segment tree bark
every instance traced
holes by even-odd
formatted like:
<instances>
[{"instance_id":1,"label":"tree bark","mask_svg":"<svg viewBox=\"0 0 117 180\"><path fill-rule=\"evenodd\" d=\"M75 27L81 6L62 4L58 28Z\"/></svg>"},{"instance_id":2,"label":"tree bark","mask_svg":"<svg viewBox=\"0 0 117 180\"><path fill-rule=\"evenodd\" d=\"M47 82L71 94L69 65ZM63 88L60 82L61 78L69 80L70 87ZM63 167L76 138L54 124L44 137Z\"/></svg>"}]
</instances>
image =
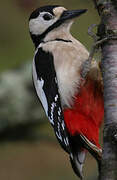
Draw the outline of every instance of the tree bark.
<instances>
[{"instance_id":1,"label":"tree bark","mask_svg":"<svg viewBox=\"0 0 117 180\"><path fill-rule=\"evenodd\" d=\"M98 36L102 39L106 37L109 37L109 39L101 44L102 57L101 66L103 78L104 88L104 112L105 110L104 116L104 120L103 147L102 162L99 180L117 180L117 37L117 1L115 0L93 0L100 16L101 18L101 22L99 26L98 27Z\"/></svg>"}]
</instances>

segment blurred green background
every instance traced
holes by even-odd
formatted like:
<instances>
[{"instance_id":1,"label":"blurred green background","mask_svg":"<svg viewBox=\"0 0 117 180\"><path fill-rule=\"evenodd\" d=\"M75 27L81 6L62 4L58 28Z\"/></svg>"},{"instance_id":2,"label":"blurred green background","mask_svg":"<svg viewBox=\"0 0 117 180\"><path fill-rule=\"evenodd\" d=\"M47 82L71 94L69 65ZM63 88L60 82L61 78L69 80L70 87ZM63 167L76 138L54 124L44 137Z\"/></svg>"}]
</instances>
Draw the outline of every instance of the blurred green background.
<instances>
[{"instance_id":1,"label":"blurred green background","mask_svg":"<svg viewBox=\"0 0 117 180\"><path fill-rule=\"evenodd\" d=\"M5 127L0 133L0 179L3 180L70 180L74 180L78 179L72 170L69 160L68 156L61 148L55 138L52 129L49 124L47 119L41 108L36 96L34 96L34 102L38 105L41 117L37 117L37 121L34 123L32 123L33 119L31 118L29 113L27 113L27 118L31 120L25 124L20 123L21 117L15 118L18 123L14 122L15 125L9 126L6 125L9 119L11 123L13 113L17 114L17 112L11 111L12 115L8 115L8 117L5 117L5 121L3 121L3 118L0 118L1 123L0 124L1 128L3 123ZM87 31L89 26L94 23L98 23L99 19L97 13L91 0L58 0L45 0L41 1L37 0L6 0L1 2L0 11L0 68L1 76L8 74L9 70L12 71L22 65L29 62L33 59L34 49L32 42L29 35L28 24L28 19L31 12L36 8L44 5L51 4L59 4L69 9L77 9L84 8L88 9L88 12L75 21L71 31L74 36L78 39L89 49L93 40L88 36ZM88 154L84 171L85 176L84 180L92 180L96 179L97 175L97 166L95 160ZM17 103L17 89L16 91L16 95L13 98L14 107ZM28 75L31 80L31 64L30 66ZM7 103L8 101L7 96L5 97L6 103L5 105L7 109ZM9 82L9 86L12 84L12 78ZM14 90L17 85L13 84ZM1 109L4 104L0 103ZM24 93L20 91L19 96L20 100L20 93ZM1 92L1 86L0 88L0 94ZM23 97L22 99L22 105L23 103Z\"/></svg>"}]
</instances>

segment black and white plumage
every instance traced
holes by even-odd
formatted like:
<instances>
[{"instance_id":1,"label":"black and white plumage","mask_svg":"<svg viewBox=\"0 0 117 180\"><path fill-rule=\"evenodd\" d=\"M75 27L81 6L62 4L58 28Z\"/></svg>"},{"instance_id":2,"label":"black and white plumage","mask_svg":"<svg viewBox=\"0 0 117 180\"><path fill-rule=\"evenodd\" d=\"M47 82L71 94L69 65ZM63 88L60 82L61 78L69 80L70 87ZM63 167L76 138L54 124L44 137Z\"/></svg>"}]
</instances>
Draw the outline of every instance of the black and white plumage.
<instances>
[{"instance_id":1,"label":"black and white plumage","mask_svg":"<svg viewBox=\"0 0 117 180\"><path fill-rule=\"evenodd\" d=\"M61 104L60 97L58 90L58 86L56 74L54 66L53 57L51 53L47 53L42 50L42 48L37 48L33 62L33 77L34 83L36 90L37 94L39 97L43 106L47 116L50 122L54 129L55 133L56 136L59 142L66 152L70 153L70 148L69 143L68 136L65 125L64 120ZM40 58L40 62L39 60Z\"/></svg>"},{"instance_id":2,"label":"black and white plumage","mask_svg":"<svg viewBox=\"0 0 117 180\"><path fill-rule=\"evenodd\" d=\"M35 88L38 96L41 102L47 116L50 122L54 129L55 134L59 142L65 151L69 153L71 163L75 173L82 179L83 177L82 170L87 150L93 155L100 165L101 154L101 150L98 145L98 130L96 136L97 140L96 142L91 131L84 128L85 127L91 129L88 120L83 128L82 126L82 121L77 123L81 123L81 128L83 130L84 134L78 130L76 126L80 124L75 124L76 122L72 125L71 113L73 114L72 117L77 120L82 119L77 117L77 113L81 113L79 111L80 105L77 109L78 102L76 105L74 101L78 101L79 96L80 92L80 88L85 84L85 79L82 79L81 75L81 71L83 63L88 59L89 54L85 47L70 34L70 28L73 22L74 18L86 12L86 9L80 10L72 10L70 11L60 6L57 5L53 6L47 6L36 9L31 15L29 19L29 28L31 37L36 49L34 58L33 63L33 79ZM94 62L92 66L90 74L95 69L96 74L95 79L97 83L96 77L98 80L97 74L98 70L97 63ZM94 95L92 90L94 87L91 90L86 87L87 91L86 94L90 94L90 98ZM83 93L82 98L84 105L85 97ZM87 117L87 112L85 115L85 111L83 108L83 114ZM90 109L92 108L93 104L87 107ZM102 116L103 112L102 111L99 120L100 120ZM90 120L92 124L96 122L91 120ZM71 123L71 127L69 129L69 123ZM100 128L94 125L95 128L99 129ZM75 127L76 129L76 133L74 133ZM93 80L90 82L94 84ZM71 119L68 122L67 119Z\"/></svg>"}]
</instances>

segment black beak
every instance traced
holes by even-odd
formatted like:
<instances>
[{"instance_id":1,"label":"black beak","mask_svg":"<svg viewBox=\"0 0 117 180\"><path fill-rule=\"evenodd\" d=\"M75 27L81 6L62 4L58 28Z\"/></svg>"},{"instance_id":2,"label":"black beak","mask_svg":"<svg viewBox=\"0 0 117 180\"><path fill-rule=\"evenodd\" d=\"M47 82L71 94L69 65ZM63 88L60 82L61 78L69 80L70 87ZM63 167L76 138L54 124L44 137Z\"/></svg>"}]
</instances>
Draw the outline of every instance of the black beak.
<instances>
[{"instance_id":1,"label":"black beak","mask_svg":"<svg viewBox=\"0 0 117 180\"><path fill-rule=\"evenodd\" d=\"M80 10L67 10L63 12L60 18L60 20L64 21L67 20L72 19L79 16L87 11L87 9L82 9Z\"/></svg>"}]
</instances>

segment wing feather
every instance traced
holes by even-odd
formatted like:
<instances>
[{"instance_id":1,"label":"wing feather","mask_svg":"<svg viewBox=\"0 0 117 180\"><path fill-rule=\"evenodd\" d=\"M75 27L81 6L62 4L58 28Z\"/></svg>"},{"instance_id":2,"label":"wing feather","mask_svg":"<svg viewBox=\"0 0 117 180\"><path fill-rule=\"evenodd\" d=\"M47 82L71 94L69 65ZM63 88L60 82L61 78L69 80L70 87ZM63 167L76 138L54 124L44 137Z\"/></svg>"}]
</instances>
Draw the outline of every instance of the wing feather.
<instances>
[{"instance_id":1,"label":"wing feather","mask_svg":"<svg viewBox=\"0 0 117 180\"><path fill-rule=\"evenodd\" d=\"M38 96L40 100L48 118L50 122L54 129L55 134L59 142L64 149L66 151L71 154L70 150L69 139L68 135L64 121L63 113L61 105L60 95L59 95L57 79L54 65L53 61L53 57L51 53L47 52L45 52L42 48L38 48L38 49L36 52L33 63L33 79L35 88Z\"/></svg>"}]
</instances>

